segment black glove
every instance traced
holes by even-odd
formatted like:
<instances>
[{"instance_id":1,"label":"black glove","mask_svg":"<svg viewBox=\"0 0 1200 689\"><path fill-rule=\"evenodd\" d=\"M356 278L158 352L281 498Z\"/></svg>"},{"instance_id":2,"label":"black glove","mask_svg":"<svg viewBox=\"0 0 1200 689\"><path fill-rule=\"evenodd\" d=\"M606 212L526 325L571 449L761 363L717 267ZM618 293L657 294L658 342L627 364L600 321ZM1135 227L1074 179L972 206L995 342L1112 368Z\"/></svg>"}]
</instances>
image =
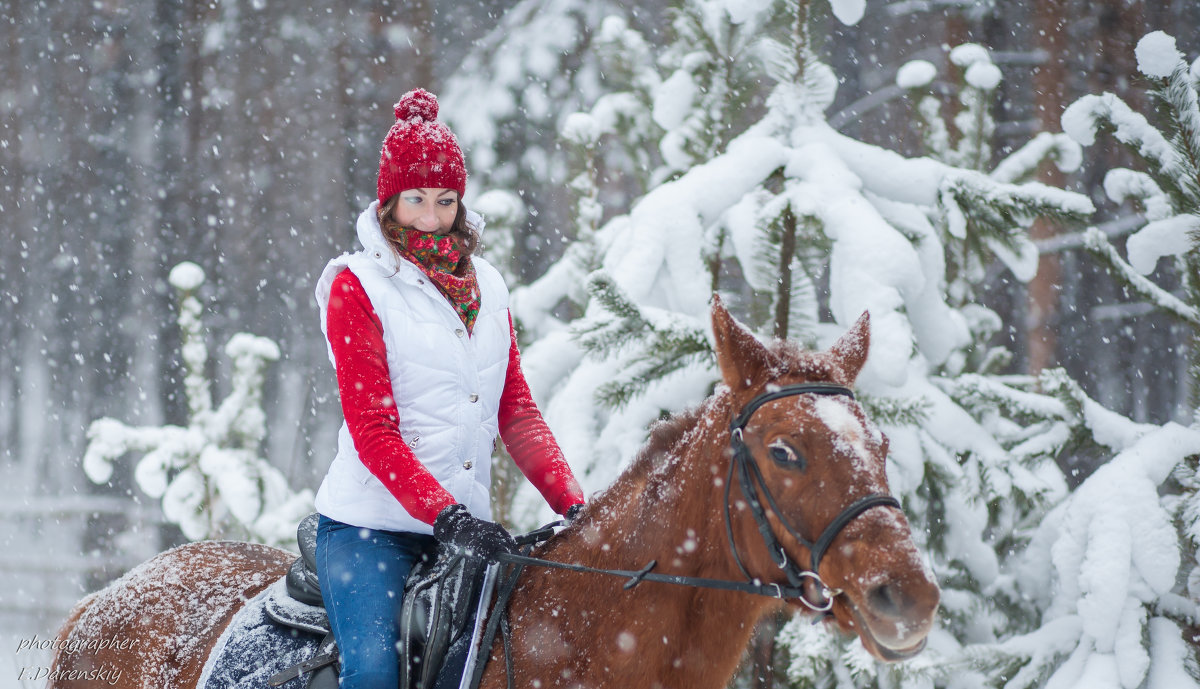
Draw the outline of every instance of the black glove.
<instances>
[{"instance_id":1,"label":"black glove","mask_svg":"<svg viewBox=\"0 0 1200 689\"><path fill-rule=\"evenodd\" d=\"M434 523L434 537L442 544L465 550L471 555L490 561L496 561L496 553L518 553L516 541L504 527L497 523L480 519L472 515L464 505L456 503L445 508L439 513Z\"/></svg>"},{"instance_id":2,"label":"black glove","mask_svg":"<svg viewBox=\"0 0 1200 689\"><path fill-rule=\"evenodd\" d=\"M575 522L584 508L584 503L577 503L568 508L564 515L566 522L570 524Z\"/></svg>"}]
</instances>

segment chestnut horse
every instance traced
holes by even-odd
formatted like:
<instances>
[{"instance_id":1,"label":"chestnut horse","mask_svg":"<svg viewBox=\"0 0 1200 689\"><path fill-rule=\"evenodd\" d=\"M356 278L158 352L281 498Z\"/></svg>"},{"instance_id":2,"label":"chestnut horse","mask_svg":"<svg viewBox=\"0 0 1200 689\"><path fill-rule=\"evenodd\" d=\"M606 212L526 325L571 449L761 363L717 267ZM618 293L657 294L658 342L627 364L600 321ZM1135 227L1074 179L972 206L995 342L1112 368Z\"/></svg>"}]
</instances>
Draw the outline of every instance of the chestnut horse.
<instances>
[{"instance_id":1,"label":"chestnut horse","mask_svg":"<svg viewBox=\"0 0 1200 689\"><path fill-rule=\"evenodd\" d=\"M631 467L587 506L580 518L535 551L539 557L598 568L636 570L657 559L657 573L779 585L795 592L778 559L794 572L814 558L817 571L800 579L819 582L811 596L781 599L735 591L647 582L623 591L620 579L591 573L526 567L509 601L512 673L517 687L599 687L719 689L727 685L760 618L787 605L803 612L824 601L825 616L844 631L857 634L868 651L884 661L905 658L921 650L933 623L940 592L913 542L906 518L887 494L885 467L887 441L848 393L868 354L868 324L866 315L826 353L805 352L785 341L766 346L733 320L717 299L712 310L716 354L724 384L697 408L658 424ZM59 677L101 668L121 675L117 687L194 688L213 645L240 605L284 574L295 555L278 549L244 543L208 542L185 545L156 557L76 606L59 635L59 647L85 649L56 655L54 667ZM755 518L757 500L726 485L747 480L729 469L740 453L758 471L766 500ZM502 643L496 639L481 686L496 689L507 685ZM128 641L124 648L84 646L96 638ZM61 678L50 683L51 688L88 686ZM812 558L813 542L823 542L825 557ZM744 426L731 432L735 418Z\"/></svg>"}]
</instances>

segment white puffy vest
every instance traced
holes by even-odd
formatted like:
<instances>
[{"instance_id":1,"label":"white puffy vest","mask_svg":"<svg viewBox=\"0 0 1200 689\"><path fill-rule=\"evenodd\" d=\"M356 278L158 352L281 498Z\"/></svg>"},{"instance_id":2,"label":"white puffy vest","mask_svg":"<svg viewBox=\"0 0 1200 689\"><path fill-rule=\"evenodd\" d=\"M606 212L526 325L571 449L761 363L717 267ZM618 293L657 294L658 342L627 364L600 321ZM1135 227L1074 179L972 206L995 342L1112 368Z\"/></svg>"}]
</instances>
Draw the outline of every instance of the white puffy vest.
<instances>
[{"instance_id":1,"label":"white puffy vest","mask_svg":"<svg viewBox=\"0 0 1200 689\"><path fill-rule=\"evenodd\" d=\"M318 281L316 291L323 333L333 279L347 267L358 277L383 327L390 377L404 441L442 486L477 517L490 519L491 458L498 429L498 408L507 370L510 341L507 288L497 270L481 258L472 257L481 293L481 309L470 336L454 307L418 267L406 260L397 260L384 239L378 223L375 202L358 217L357 231L363 250L331 260ZM431 526L413 517L359 459L345 421L339 432L338 451L316 495L315 506L320 513L347 524L381 530L432 533Z\"/></svg>"}]
</instances>

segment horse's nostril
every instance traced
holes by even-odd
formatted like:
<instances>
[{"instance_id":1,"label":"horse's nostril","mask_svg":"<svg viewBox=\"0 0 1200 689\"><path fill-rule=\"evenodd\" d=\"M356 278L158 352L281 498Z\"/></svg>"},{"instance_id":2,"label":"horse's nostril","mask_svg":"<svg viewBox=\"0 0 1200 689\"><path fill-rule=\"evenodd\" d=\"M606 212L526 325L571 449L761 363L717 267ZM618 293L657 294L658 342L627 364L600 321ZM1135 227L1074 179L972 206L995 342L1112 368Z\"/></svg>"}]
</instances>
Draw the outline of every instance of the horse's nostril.
<instances>
[{"instance_id":1,"label":"horse's nostril","mask_svg":"<svg viewBox=\"0 0 1200 689\"><path fill-rule=\"evenodd\" d=\"M914 601L904 593L901 587L888 584L882 584L869 591L867 595L867 600L873 611L877 614L890 617L900 617L913 607Z\"/></svg>"}]
</instances>

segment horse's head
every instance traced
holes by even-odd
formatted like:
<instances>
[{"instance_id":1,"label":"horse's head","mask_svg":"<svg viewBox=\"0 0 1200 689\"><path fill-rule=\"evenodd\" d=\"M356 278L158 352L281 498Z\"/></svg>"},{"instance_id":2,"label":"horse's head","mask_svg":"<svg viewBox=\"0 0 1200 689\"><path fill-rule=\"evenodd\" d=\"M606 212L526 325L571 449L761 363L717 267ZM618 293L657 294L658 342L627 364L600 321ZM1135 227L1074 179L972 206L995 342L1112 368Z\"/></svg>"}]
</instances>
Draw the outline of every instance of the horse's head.
<instances>
[{"instance_id":1,"label":"horse's head","mask_svg":"<svg viewBox=\"0 0 1200 689\"><path fill-rule=\"evenodd\" d=\"M885 464L889 443L848 393L866 359L870 340L867 314L826 353L805 352L786 342L768 348L737 323L715 298L712 313L718 363L731 396L732 413L746 423L740 434L744 460L731 451L729 461L748 465L740 477L731 467L731 521L746 573L765 582L787 583L777 555L773 559L753 517L755 499L742 493L742 486L760 481L762 513L787 557L793 583L802 581L807 607L825 607L844 631L857 633L866 649L883 660L898 660L922 650L939 602L939 589L914 544L905 515L889 498ZM791 385L829 383L811 393ZM797 572L816 568L817 578ZM784 396L760 397L783 390Z\"/></svg>"}]
</instances>

